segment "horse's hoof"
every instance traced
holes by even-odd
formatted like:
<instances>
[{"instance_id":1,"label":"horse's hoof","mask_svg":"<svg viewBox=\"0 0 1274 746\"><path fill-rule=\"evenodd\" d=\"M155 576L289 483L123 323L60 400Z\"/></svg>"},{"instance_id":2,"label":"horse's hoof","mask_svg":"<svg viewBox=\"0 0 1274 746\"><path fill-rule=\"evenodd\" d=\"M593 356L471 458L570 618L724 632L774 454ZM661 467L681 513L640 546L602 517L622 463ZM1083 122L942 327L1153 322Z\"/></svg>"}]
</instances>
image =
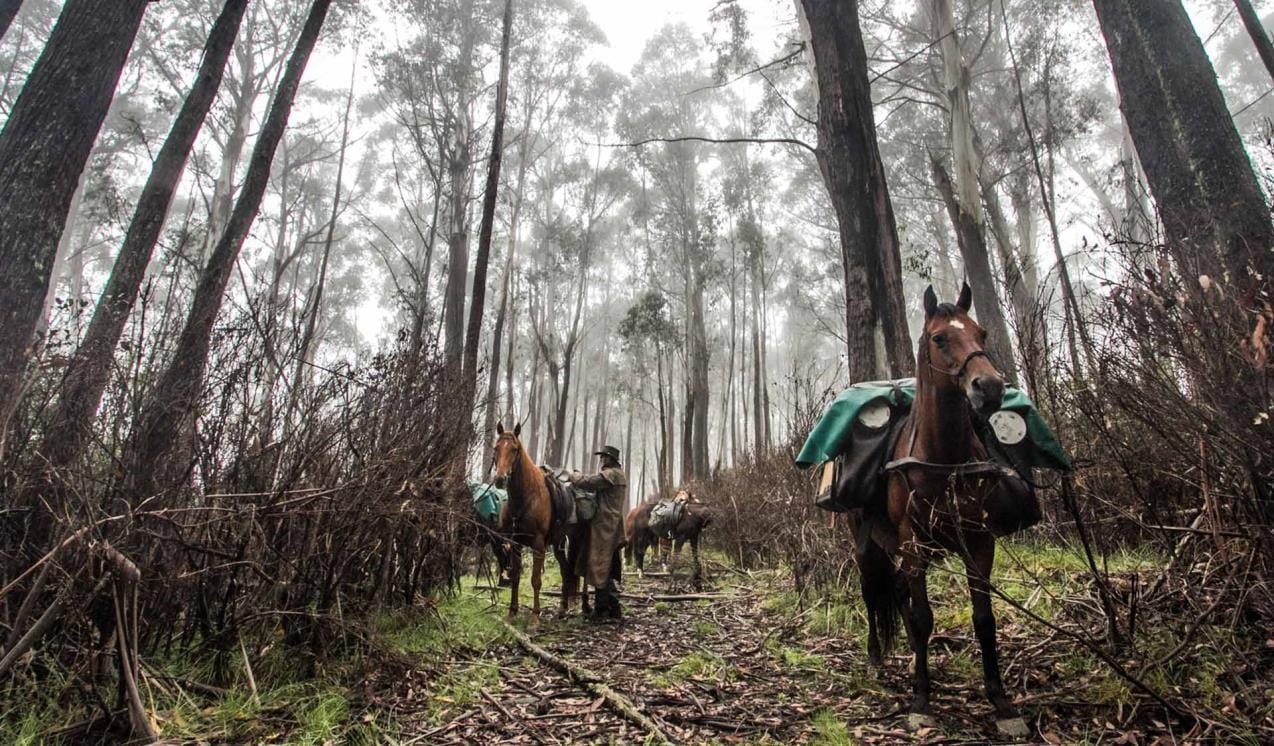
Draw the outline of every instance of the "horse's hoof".
<instances>
[{"instance_id":1,"label":"horse's hoof","mask_svg":"<svg viewBox=\"0 0 1274 746\"><path fill-rule=\"evenodd\" d=\"M908 727L912 730L919 730L925 728L931 728L935 727L935 723L933 719L929 714L923 713L910 713L908 716Z\"/></svg>"},{"instance_id":2,"label":"horse's hoof","mask_svg":"<svg viewBox=\"0 0 1274 746\"><path fill-rule=\"evenodd\" d=\"M1029 734L1029 728L1022 717L1014 717L1010 718L997 720L996 724L998 733L1002 736L1007 738L1020 739L1026 738Z\"/></svg>"}]
</instances>

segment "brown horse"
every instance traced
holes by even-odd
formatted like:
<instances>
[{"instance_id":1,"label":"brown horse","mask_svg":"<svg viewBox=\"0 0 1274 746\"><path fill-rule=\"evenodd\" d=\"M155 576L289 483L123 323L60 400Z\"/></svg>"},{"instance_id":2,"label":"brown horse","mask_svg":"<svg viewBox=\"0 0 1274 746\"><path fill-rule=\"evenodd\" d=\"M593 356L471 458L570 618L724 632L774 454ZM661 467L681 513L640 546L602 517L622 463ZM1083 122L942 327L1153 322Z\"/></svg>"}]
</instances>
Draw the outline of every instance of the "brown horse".
<instances>
[{"instance_id":1,"label":"brown horse","mask_svg":"<svg viewBox=\"0 0 1274 746\"><path fill-rule=\"evenodd\" d=\"M646 549L655 547L656 557L667 567L669 557L677 557L685 543L690 545L694 564L692 580L696 586L702 585L702 569L699 557L699 546L703 530L712 523L714 516L708 506L697 500L689 490L682 489L677 492L678 497L685 496L686 504L683 514L671 533L671 540L666 536L657 536L649 527L652 507L660 501L657 497L651 497L630 511L625 521L627 542L626 551L627 558L635 563L639 573L644 572L644 561Z\"/></svg>"},{"instance_id":2,"label":"brown horse","mask_svg":"<svg viewBox=\"0 0 1274 746\"><path fill-rule=\"evenodd\" d=\"M913 695L910 722L914 728L931 723L928 647L934 619L927 594L926 571L931 562L944 553L955 553L964 561L973 609L973 626L980 646L986 693L995 710L998 728L1005 736L1026 736L1026 726L1004 690L997 655L996 626L990 598L990 577L994 556L994 537L987 526L984 504L997 483L998 467L991 463L970 419L971 410L990 412L999 408L1004 392L1004 379L983 348L987 332L970 318L971 292L966 283L955 304L939 304L931 286L924 294L925 320L917 358L916 397L907 423L886 466L890 476L886 506L869 509L864 517L873 540L859 543L861 553L856 554L869 621L868 655L873 663L880 666L882 649L891 644L901 614L914 655ZM901 578L896 578L894 556L901 558Z\"/></svg>"},{"instance_id":3,"label":"brown horse","mask_svg":"<svg viewBox=\"0 0 1274 746\"><path fill-rule=\"evenodd\" d=\"M532 549L533 621L537 621L540 613L541 578L546 549L551 547L560 566L563 585L560 609L564 615L568 610L573 596L578 592L581 596L583 612L589 612L588 597L575 570L577 554L585 550L589 524L582 521L572 526L565 523L566 517L556 514L545 473L535 465L520 441L520 424L508 432L498 423L494 454L494 484L508 491L508 499L500 516L500 531L514 543L508 557L511 588L508 616L514 618L519 610L519 590L522 566L522 545Z\"/></svg>"}]
</instances>

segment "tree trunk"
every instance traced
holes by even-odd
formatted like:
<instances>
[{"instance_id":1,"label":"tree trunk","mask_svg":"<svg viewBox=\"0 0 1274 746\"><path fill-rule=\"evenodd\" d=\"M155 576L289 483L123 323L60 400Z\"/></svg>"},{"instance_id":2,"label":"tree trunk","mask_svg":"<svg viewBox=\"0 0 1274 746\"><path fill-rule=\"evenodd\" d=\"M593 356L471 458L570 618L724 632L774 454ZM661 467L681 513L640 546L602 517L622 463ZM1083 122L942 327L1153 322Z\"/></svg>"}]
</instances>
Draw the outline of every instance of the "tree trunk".
<instances>
[{"instance_id":1,"label":"tree trunk","mask_svg":"<svg viewBox=\"0 0 1274 746\"><path fill-rule=\"evenodd\" d=\"M945 97L948 105L948 130L955 176L954 184L935 155L931 155L931 173L946 206L957 235L957 240L973 292L975 312L980 323L988 332L988 349L1000 371L1011 380L1015 380L1017 369L1008 328L1001 307L987 249L979 180L980 158L975 145L975 135L969 98L970 72L964 60L953 16L951 0L932 0L931 15L943 65Z\"/></svg>"},{"instance_id":2,"label":"tree trunk","mask_svg":"<svg viewBox=\"0 0 1274 746\"><path fill-rule=\"evenodd\" d=\"M1169 245L1184 277L1192 278L1205 274L1220 282L1226 274L1249 302L1259 302L1268 291L1274 264L1270 249L1274 234L1268 209L1245 149L1228 111L1208 57L1179 0L1093 0L1108 49L1125 117L1152 193L1159 207Z\"/></svg>"},{"instance_id":3,"label":"tree trunk","mask_svg":"<svg viewBox=\"0 0 1274 746\"><path fill-rule=\"evenodd\" d=\"M84 338L67 367L56 408L39 452L54 470L71 464L78 456L89 434L102 396L109 379L113 354L133 306L191 149L217 93L245 11L249 0L228 0L212 28L194 82L153 165L108 282L97 305Z\"/></svg>"},{"instance_id":4,"label":"tree trunk","mask_svg":"<svg viewBox=\"0 0 1274 746\"><path fill-rule=\"evenodd\" d=\"M998 369L1011 380L1016 378L1016 368L1008 330L996 291L983 231L969 212L962 210L949 176L937 158L932 158L930 164L932 178L947 208L949 216L956 230L957 240L974 297L974 311L979 322L988 332L986 347Z\"/></svg>"},{"instance_id":5,"label":"tree trunk","mask_svg":"<svg viewBox=\"0 0 1274 746\"><path fill-rule=\"evenodd\" d=\"M133 439L129 477L135 494L146 495L170 486L186 477L188 469L176 459L197 407L207 365L212 330L223 300L224 290L265 192L275 152L284 133L296 93L307 62L316 43L332 0L314 0L278 87L252 153L249 166L239 198L200 278L190 312L181 334L173 357L139 416L138 430Z\"/></svg>"},{"instance_id":6,"label":"tree trunk","mask_svg":"<svg viewBox=\"0 0 1274 746\"><path fill-rule=\"evenodd\" d=\"M1234 0L1234 4L1247 31L1253 42L1268 73L1274 78L1274 47L1257 14L1248 0Z\"/></svg>"},{"instance_id":7,"label":"tree trunk","mask_svg":"<svg viewBox=\"0 0 1274 746\"><path fill-rule=\"evenodd\" d=\"M449 370L456 375L462 374L465 330L465 289L468 271L468 246L466 210L470 156L469 148L470 124L463 95L467 91L472 63L475 30L471 28L473 0L467 0L465 7L470 16L461 43L460 57L462 68L457 86L458 94L450 132L451 142L448 166L451 190L448 272L444 298L444 357Z\"/></svg>"},{"instance_id":8,"label":"tree trunk","mask_svg":"<svg viewBox=\"0 0 1274 746\"><path fill-rule=\"evenodd\" d=\"M68 0L0 134L0 299L0 453L3 457L9 421L17 407L32 339L50 280L57 246L77 183L110 105L115 88L149 0Z\"/></svg>"},{"instance_id":9,"label":"tree trunk","mask_svg":"<svg viewBox=\"0 0 1274 746\"><path fill-rule=\"evenodd\" d=\"M500 69L497 88L491 150L486 182L473 280L468 323L465 340L464 372L468 391L466 410L472 410L477 374L477 362L486 294L486 284L503 149L503 141L508 85L510 36L513 14L513 0L505 0L500 58ZM498 378L498 370L492 369L487 372L492 379Z\"/></svg>"},{"instance_id":10,"label":"tree trunk","mask_svg":"<svg viewBox=\"0 0 1274 746\"><path fill-rule=\"evenodd\" d=\"M855 3L836 0L799 0L810 42L818 93L819 165L837 217L841 243L847 311L848 374L853 381L876 378L883 367L877 362L874 331L879 323L885 337L889 372L899 377L915 370L905 311L897 230L876 138L867 62Z\"/></svg>"}]
</instances>

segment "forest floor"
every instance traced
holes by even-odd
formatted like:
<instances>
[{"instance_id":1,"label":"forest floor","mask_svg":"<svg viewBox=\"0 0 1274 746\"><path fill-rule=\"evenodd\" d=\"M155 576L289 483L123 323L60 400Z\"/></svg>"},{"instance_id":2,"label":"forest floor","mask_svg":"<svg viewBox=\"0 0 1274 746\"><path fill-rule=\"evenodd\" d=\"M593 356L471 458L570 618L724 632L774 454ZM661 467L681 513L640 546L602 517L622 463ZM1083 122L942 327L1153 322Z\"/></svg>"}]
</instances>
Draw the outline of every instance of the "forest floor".
<instances>
[{"instance_id":1,"label":"forest floor","mask_svg":"<svg viewBox=\"0 0 1274 746\"><path fill-rule=\"evenodd\" d=\"M704 598L661 600L662 595L695 595L682 565L669 574L625 577L623 623L591 625L576 610L560 615L557 596L546 594L539 626L529 625L529 580L523 578L523 611L514 624L550 653L588 670L650 717L676 743L819 744L1000 743L981 683L980 663L962 567L952 559L937 564L929 575L936 624L930 652L934 684L934 728L907 729L910 653L900 643L879 672L866 664L863 605L852 593L797 595L790 573L777 570L743 571L709 560ZM256 664L255 678L233 673L225 690L192 683L211 680L207 671L179 658L147 663L176 687L146 686L166 742L213 744L494 744L643 743L648 734L604 700L527 651L503 623L508 593L470 576L458 591L423 604L350 621L362 642L316 663L276 645ZM1001 542L995 584L1015 604L996 599L1003 678L1030 728L1029 743L1093 743L1262 742L1274 729L1274 640L1249 642L1253 655L1224 654L1234 637L1225 621L1196 625L1188 647L1176 635L1142 622L1136 647L1118 662L1157 692L1209 718L1188 735L1156 703L1073 638L1100 637L1101 620L1080 553L1057 545ZM0 717L0 743L54 743L67 714L51 694L47 705ZM1163 558L1144 552L1120 552L1106 558L1113 584L1150 583L1163 565ZM561 588L555 566L547 564L545 591Z\"/></svg>"},{"instance_id":2,"label":"forest floor","mask_svg":"<svg viewBox=\"0 0 1274 746\"><path fill-rule=\"evenodd\" d=\"M804 601L794 592L790 576L779 572L741 572L713 562L707 599L657 600L663 595L692 594L678 575L625 579L625 620L619 625L590 625L575 612L560 616L556 597L548 596L540 625L528 631L539 646L588 670L633 702L678 743L997 743L994 714L982 692L980 663L961 566L947 561L930 574L936 621L932 645L935 727L912 731L907 728L910 657L900 644L882 672L869 668L863 648L865 622L858 599L821 596ZM498 624L508 595L476 582L463 592L457 623L488 637L466 655L423 661L420 668L376 682L374 708L392 711L404 743L640 743L648 734L566 676L529 654ZM1158 708L1089 652L1000 600L997 605L1004 678L1031 728L1030 743L1172 743L1181 739ZM1009 548L997 581L1005 593L1059 626L1092 634L1096 610L1086 589L1079 555L1056 547L1021 545ZM1200 689L1194 696L1212 700L1220 711L1228 700L1215 675L1194 661L1192 675ZM1126 554L1111 558L1111 571L1118 577L1148 571L1157 564L1154 557ZM411 631L385 629L405 653L414 648ZM1156 669L1147 679L1165 687L1172 672ZM1154 661L1158 651L1144 649L1139 655ZM556 589L556 574L543 587ZM526 610L518 624L527 629Z\"/></svg>"}]
</instances>

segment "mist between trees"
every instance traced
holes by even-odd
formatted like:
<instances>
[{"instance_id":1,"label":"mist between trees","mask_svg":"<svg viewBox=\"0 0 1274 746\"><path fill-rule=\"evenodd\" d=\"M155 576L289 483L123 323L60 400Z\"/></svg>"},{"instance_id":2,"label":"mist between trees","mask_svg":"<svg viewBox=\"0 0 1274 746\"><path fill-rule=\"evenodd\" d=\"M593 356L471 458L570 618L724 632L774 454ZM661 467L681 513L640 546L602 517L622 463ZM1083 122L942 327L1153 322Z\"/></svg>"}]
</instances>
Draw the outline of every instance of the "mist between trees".
<instances>
[{"instance_id":1,"label":"mist between trees","mask_svg":"<svg viewBox=\"0 0 1274 746\"><path fill-rule=\"evenodd\" d=\"M1272 439L1268 415L1270 187L1268 43L1248 3L1073 2L763 3L705 2L693 21L658 28L631 69L611 68L597 8L570 0L163 0L0 2L0 328L0 467L3 471L0 676L14 676L35 649L71 672L116 646L120 695L136 732L153 729L136 687L149 650L200 642L228 662L243 643L275 631L317 653L341 635L340 607L411 602L458 579L474 535L462 482L485 475L495 422L517 423L536 462L585 470L602 442L620 446L636 500L692 483L734 512L720 546L741 563L787 562L812 583L842 584L842 557L794 527L811 517L790 460L824 404L849 382L911 374L923 287L948 300L967 278L995 361L1032 395L1082 467L1048 494L1049 531L1068 536L1096 521L1094 577L1112 640L1136 637L1138 610L1177 604L1163 622L1186 634L1201 608L1239 621L1270 613ZM1123 540L1153 544L1173 558L1151 589L1114 591L1098 569L1101 554Z\"/></svg>"}]
</instances>

